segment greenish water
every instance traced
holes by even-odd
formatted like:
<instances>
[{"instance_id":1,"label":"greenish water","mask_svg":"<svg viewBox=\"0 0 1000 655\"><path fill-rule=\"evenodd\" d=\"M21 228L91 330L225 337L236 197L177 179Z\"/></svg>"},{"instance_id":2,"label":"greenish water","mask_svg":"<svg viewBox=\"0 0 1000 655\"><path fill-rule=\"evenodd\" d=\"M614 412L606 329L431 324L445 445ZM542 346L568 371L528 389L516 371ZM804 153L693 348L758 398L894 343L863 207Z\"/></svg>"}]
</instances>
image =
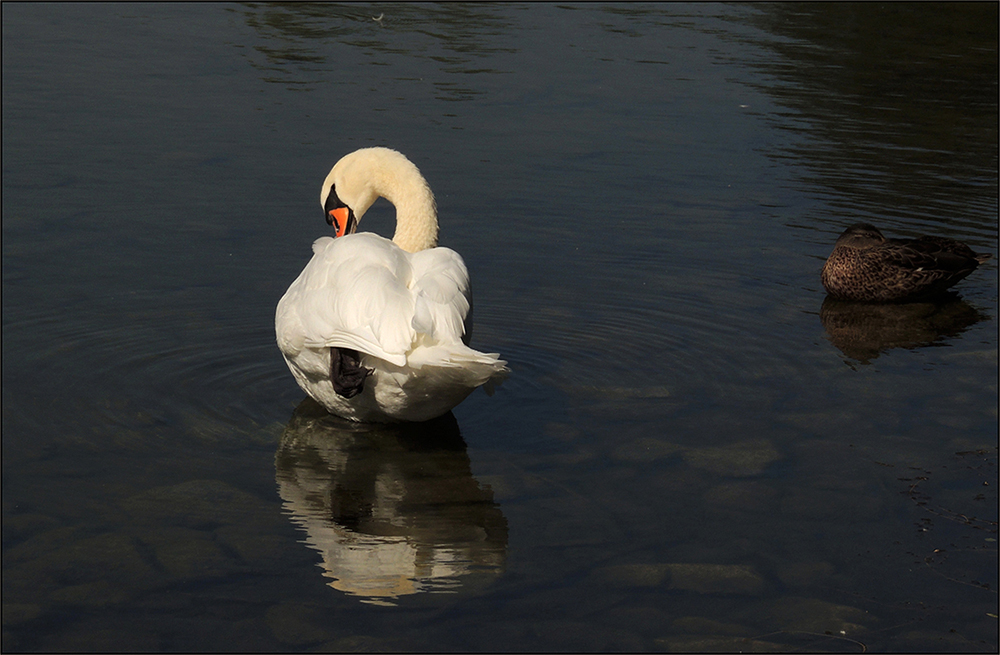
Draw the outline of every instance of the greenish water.
<instances>
[{"instance_id":1,"label":"greenish water","mask_svg":"<svg viewBox=\"0 0 1000 655\"><path fill-rule=\"evenodd\" d=\"M947 302L878 309L826 302L818 271L844 226L865 219L892 236L943 235L997 255L997 6L989 4L711 5L47 5L3 4L3 649L7 651L656 650L995 651L997 647L997 270L994 258L961 283ZM479 391L439 422L391 429L344 425L303 400L273 341L273 307L327 231L317 202L320 183L339 156L368 144L396 147L421 167L437 197L444 244L463 254L477 295L474 348L503 354L514 372L492 398ZM360 227L390 234L393 209L378 202Z\"/></svg>"}]
</instances>

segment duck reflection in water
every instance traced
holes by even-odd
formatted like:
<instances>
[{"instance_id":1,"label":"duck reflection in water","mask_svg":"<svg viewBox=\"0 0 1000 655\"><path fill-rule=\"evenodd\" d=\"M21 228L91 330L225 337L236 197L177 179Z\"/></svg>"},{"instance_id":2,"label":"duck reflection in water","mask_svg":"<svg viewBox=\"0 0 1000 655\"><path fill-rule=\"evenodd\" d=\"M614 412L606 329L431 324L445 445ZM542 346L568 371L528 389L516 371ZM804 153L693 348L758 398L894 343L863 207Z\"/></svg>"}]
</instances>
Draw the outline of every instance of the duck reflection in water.
<instances>
[{"instance_id":1,"label":"duck reflection in water","mask_svg":"<svg viewBox=\"0 0 1000 655\"><path fill-rule=\"evenodd\" d=\"M820 309L820 318L828 338L845 356L862 364L869 364L881 354L895 348L911 349L936 345L948 338L954 338L973 325L988 318L951 291L924 302L898 303L864 303L839 300L827 296Z\"/></svg>"},{"instance_id":2,"label":"duck reflection in water","mask_svg":"<svg viewBox=\"0 0 1000 655\"><path fill-rule=\"evenodd\" d=\"M507 524L488 487L482 488L472 475L465 444L453 413L419 424L365 425L339 419L308 398L298 406L284 432L275 458L277 485L286 510L306 534L306 543L321 553L324 576L332 579L329 586L373 604L394 605L397 598L410 594L475 591L501 575L507 549Z\"/></svg>"}]
</instances>

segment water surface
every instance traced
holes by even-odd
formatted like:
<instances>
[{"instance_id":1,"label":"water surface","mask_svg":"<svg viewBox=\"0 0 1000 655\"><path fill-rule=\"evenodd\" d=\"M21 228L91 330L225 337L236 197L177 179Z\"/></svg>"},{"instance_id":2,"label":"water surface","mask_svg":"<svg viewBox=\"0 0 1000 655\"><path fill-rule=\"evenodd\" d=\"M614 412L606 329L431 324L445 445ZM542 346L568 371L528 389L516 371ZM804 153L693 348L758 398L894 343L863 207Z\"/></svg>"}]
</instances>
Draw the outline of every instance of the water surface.
<instances>
[{"instance_id":1,"label":"water surface","mask_svg":"<svg viewBox=\"0 0 1000 655\"><path fill-rule=\"evenodd\" d=\"M665 650L994 651L997 647L997 267L989 261L940 302L872 308L826 302L818 270L844 226L865 219L892 236L947 235L997 254L997 5L170 5L3 5L3 649L8 650ZM514 373L492 398L476 392L451 414L427 425L372 429L332 420L303 399L273 342L273 308L326 230L318 204L318 186L339 156L370 144L396 147L421 167L438 199L443 244L462 253L477 294L474 347L504 354ZM391 234L392 207L380 201L361 228Z\"/></svg>"}]
</instances>

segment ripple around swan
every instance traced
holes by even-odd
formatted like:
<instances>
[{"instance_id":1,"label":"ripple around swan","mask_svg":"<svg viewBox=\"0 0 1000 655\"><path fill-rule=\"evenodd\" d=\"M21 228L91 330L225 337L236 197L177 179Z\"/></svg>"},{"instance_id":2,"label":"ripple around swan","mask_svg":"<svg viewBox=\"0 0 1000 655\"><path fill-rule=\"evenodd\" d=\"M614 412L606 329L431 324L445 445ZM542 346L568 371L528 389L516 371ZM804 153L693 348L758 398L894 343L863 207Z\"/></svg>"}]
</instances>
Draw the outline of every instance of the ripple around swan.
<instances>
[{"instance_id":1,"label":"ripple around swan","mask_svg":"<svg viewBox=\"0 0 1000 655\"><path fill-rule=\"evenodd\" d=\"M732 404L744 406L760 401L754 393L737 390L748 379L777 374L767 349L777 344L743 343L740 324L696 295L684 295L657 309L556 302L534 312L522 303L523 315L512 317L477 308L477 325L491 325L477 333L476 343L500 350L513 372L494 398L481 401L484 412L467 418L459 409L463 427L473 434L481 423L493 423L493 433L505 434L504 449L523 447L536 450L564 449L563 439L582 431L594 434L599 449L614 441L627 423L655 425L673 425L670 417L688 405L724 395L738 396ZM743 348L740 358L732 356L734 346Z\"/></svg>"},{"instance_id":2,"label":"ripple around swan","mask_svg":"<svg viewBox=\"0 0 1000 655\"><path fill-rule=\"evenodd\" d=\"M236 435L250 426L267 425L301 397L276 348L267 322L244 318L210 319L175 307L171 312L158 307L131 308L126 318L95 306L89 310L68 311L36 307L5 324L5 344L19 373L17 394L49 399L42 404L59 412L80 411L99 414L98 425L127 427L152 423L222 437L227 430ZM44 414L36 418L44 424Z\"/></svg>"},{"instance_id":3,"label":"ripple around swan","mask_svg":"<svg viewBox=\"0 0 1000 655\"><path fill-rule=\"evenodd\" d=\"M667 280L630 293L624 288L621 293L582 300L583 289L544 290L530 297L492 299L492 305L477 305L476 346L500 350L513 370L509 385L535 385L540 375L565 386L659 387L700 382L707 385L724 378L751 378L759 375L761 359L782 358L783 340L764 341L746 338L755 326L748 324L747 302L735 296L729 304L693 290L675 291ZM753 320L763 323L773 319L762 309ZM504 314L499 308L517 306L516 315ZM526 367L530 376L525 380L519 373ZM793 307L786 312L794 318L797 311ZM518 360L523 356L531 358L526 362ZM731 357L736 349L742 356Z\"/></svg>"}]
</instances>

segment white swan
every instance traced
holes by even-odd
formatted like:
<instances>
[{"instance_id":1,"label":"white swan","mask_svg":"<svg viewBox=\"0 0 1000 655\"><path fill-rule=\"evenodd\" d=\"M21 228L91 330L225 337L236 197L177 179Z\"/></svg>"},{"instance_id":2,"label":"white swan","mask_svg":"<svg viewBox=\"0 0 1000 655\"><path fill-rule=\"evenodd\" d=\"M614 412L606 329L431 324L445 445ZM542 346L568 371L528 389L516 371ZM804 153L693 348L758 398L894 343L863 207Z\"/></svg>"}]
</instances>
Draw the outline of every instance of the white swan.
<instances>
[{"instance_id":1,"label":"white swan","mask_svg":"<svg viewBox=\"0 0 1000 655\"><path fill-rule=\"evenodd\" d=\"M484 354L468 347L471 330L471 293L467 268L456 251L436 246L438 227L434 197L418 168L399 152L381 147L357 150L338 161L322 185L320 200L329 223L336 229L336 238L322 236L313 245L314 256L278 303L275 322L278 345L296 381L305 392L332 413L356 421L424 421L442 415L464 400L475 388L485 384L488 392L510 372L497 354ZM354 233L359 220L379 196L394 204L397 214L396 232L392 241L371 233Z\"/></svg>"}]
</instances>

